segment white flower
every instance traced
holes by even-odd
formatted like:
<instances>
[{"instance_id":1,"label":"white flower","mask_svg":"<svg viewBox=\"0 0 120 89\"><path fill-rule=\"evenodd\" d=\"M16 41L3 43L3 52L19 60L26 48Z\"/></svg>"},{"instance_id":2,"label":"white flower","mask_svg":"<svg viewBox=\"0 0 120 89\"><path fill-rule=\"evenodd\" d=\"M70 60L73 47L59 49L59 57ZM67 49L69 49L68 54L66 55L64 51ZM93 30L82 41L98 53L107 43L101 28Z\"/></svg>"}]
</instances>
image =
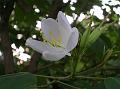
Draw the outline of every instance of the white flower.
<instances>
[{"instance_id":1,"label":"white flower","mask_svg":"<svg viewBox=\"0 0 120 89\"><path fill-rule=\"evenodd\" d=\"M26 46L27 45L35 50L40 53L42 53L42 55L45 60L56 61L57 61L61 59L66 56L66 55L71 56L71 54L69 52L76 47L77 43L78 43L79 33L77 29L78 28L73 27L72 29L68 21L64 15L60 10L57 17L57 20L55 20L51 18L45 19L41 21L41 28L43 33L43 37L44 41L43 42L35 40L31 38L28 38L26 42Z\"/></svg>"}]
</instances>

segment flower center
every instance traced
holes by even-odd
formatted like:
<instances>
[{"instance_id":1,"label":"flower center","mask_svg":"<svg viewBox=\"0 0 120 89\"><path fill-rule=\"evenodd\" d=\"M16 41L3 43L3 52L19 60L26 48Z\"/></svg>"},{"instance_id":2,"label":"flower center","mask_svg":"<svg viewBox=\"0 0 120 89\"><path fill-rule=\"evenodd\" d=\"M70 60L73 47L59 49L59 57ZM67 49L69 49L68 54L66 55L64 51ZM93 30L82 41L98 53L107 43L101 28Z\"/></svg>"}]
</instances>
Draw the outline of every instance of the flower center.
<instances>
[{"instance_id":1,"label":"flower center","mask_svg":"<svg viewBox=\"0 0 120 89\"><path fill-rule=\"evenodd\" d=\"M45 36L42 36L44 41L45 42L49 43L51 46L56 47L60 47L64 48L62 44L62 39L61 35L57 35L57 36L56 38L51 30L49 33L49 34L51 38L49 41Z\"/></svg>"}]
</instances>

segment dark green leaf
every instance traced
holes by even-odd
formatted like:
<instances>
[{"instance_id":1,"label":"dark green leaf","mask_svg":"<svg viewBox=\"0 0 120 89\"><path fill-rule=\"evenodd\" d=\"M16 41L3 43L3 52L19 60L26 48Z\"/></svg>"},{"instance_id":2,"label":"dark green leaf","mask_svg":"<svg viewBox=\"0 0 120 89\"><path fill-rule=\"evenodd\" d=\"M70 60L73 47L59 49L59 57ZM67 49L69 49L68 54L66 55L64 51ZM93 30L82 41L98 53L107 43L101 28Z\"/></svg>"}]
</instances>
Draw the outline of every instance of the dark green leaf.
<instances>
[{"instance_id":1,"label":"dark green leaf","mask_svg":"<svg viewBox=\"0 0 120 89\"><path fill-rule=\"evenodd\" d=\"M36 78L33 74L27 73L15 73L17 74L13 74L0 76L0 89L28 89L32 86L36 84Z\"/></svg>"},{"instance_id":2,"label":"dark green leaf","mask_svg":"<svg viewBox=\"0 0 120 89\"><path fill-rule=\"evenodd\" d=\"M105 87L108 89L120 89L120 78L116 78L113 77L109 78L108 78L104 80Z\"/></svg>"}]
</instances>

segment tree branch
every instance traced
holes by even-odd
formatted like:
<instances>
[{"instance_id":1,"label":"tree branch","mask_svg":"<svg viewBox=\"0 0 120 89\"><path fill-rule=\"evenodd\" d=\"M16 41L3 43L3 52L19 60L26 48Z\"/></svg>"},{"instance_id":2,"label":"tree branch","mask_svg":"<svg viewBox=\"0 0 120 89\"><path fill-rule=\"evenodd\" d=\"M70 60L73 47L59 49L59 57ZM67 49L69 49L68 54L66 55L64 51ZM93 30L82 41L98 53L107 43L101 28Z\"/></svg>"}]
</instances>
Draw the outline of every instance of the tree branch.
<instances>
[{"instance_id":1,"label":"tree branch","mask_svg":"<svg viewBox=\"0 0 120 89\"><path fill-rule=\"evenodd\" d=\"M13 73L14 71L14 64L12 50L9 37L9 18L13 9L14 3L14 1L13 0L9 1L7 1L1 0L0 3L0 32L1 44L3 52L4 59L5 73Z\"/></svg>"}]
</instances>

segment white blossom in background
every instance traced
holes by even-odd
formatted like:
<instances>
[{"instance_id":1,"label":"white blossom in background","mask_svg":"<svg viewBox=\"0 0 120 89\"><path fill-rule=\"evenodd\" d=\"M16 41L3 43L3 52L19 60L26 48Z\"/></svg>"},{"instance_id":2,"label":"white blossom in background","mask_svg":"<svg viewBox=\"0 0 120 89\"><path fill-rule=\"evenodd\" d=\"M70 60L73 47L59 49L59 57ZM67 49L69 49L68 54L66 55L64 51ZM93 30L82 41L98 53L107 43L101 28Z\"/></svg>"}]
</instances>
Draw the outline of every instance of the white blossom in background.
<instances>
[{"instance_id":1,"label":"white blossom in background","mask_svg":"<svg viewBox=\"0 0 120 89\"><path fill-rule=\"evenodd\" d=\"M74 11L75 11L76 8L72 6L69 8Z\"/></svg>"},{"instance_id":2,"label":"white blossom in background","mask_svg":"<svg viewBox=\"0 0 120 89\"><path fill-rule=\"evenodd\" d=\"M63 0L63 3L66 3L70 0Z\"/></svg>"},{"instance_id":3,"label":"white blossom in background","mask_svg":"<svg viewBox=\"0 0 120 89\"><path fill-rule=\"evenodd\" d=\"M2 56L2 52L0 50L0 56Z\"/></svg>"},{"instance_id":4,"label":"white blossom in background","mask_svg":"<svg viewBox=\"0 0 120 89\"><path fill-rule=\"evenodd\" d=\"M41 21L35 21L37 22L36 27L40 28L41 30Z\"/></svg>"},{"instance_id":5,"label":"white blossom in background","mask_svg":"<svg viewBox=\"0 0 120 89\"><path fill-rule=\"evenodd\" d=\"M79 23L80 22L84 19L86 18L84 17L86 17L84 13L81 13L79 17L78 18Z\"/></svg>"},{"instance_id":6,"label":"white blossom in background","mask_svg":"<svg viewBox=\"0 0 120 89\"><path fill-rule=\"evenodd\" d=\"M95 6L94 4L93 9L90 10L90 14L93 15L102 20L103 19L104 19L103 11L101 7L96 5Z\"/></svg>"},{"instance_id":7,"label":"white blossom in background","mask_svg":"<svg viewBox=\"0 0 120 89\"><path fill-rule=\"evenodd\" d=\"M40 11L37 7L34 11L37 13L41 12Z\"/></svg>"},{"instance_id":8,"label":"white blossom in background","mask_svg":"<svg viewBox=\"0 0 120 89\"><path fill-rule=\"evenodd\" d=\"M21 39L23 36L23 34L17 34L17 39Z\"/></svg>"},{"instance_id":9,"label":"white blossom in background","mask_svg":"<svg viewBox=\"0 0 120 89\"><path fill-rule=\"evenodd\" d=\"M118 23L120 26L120 17Z\"/></svg>"},{"instance_id":10,"label":"white blossom in background","mask_svg":"<svg viewBox=\"0 0 120 89\"><path fill-rule=\"evenodd\" d=\"M21 45L18 49L14 43L12 44L11 45L11 46L13 50L12 49L13 53L13 57L14 56L20 60L25 61L26 61L32 57L26 53L25 52L24 48L23 48Z\"/></svg>"},{"instance_id":11,"label":"white blossom in background","mask_svg":"<svg viewBox=\"0 0 120 89\"><path fill-rule=\"evenodd\" d=\"M76 1L78 0L70 0L70 3L71 5L78 2ZM63 0L63 3L67 3L69 0Z\"/></svg>"},{"instance_id":12,"label":"white blossom in background","mask_svg":"<svg viewBox=\"0 0 120 89\"><path fill-rule=\"evenodd\" d=\"M33 37L34 39L38 37L36 35L32 35L32 39Z\"/></svg>"},{"instance_id":13,"label":"white blossom in background","mask_svg":"<svg viewBox=\"0 0 120 89\"><path fill-rule=\"evenodd\" d=\"M33 5L33 8L36 13L39 13L40 11L36 5Z\"/></svg>"},{"instance_id":14,"label":"white blossom in background","mask_svg":"<svg viewBox=\"0 0 120 89\"><path fill-rule=\"evenodd\" d=\"M110 0L109 5L113 6L118 5L120 5L120 1L116 0Z\"/></svg>"},{"instance_id":15,"label":"white blossom in background","mask_svg":"<svg viewBox=\"0 0 120 89\"><path fill-rule=\"evenodd\" d=\"M116 14L120 15L120 7L116 7L118 8L114 7L113 10Z\"/></svg>"},{"instance_id":16,"label":"white blossom in background","mask_svg":"<svg viewBox=\"0 0 120 89\"><path fill-rule=\"evenodd\" d=\"M105 9L107 11L105 12L111 13L111 10L109 6L104 5L103 4L102 9Z\"/></svg>"},{"instance_id":17,"label":"white blossom in background","mask_svg":"<svg viewBox=\"0 0 120 89\"><path fill-rule=\"evenodd\" d=\"M0 61L4 59L3 54L0 50Z\"/></svg>"},{"instance_id":18,"label":"white blossom in background","mask_svg":"<svg viewBox=\"0 0 120 89\"><path fill-rule=\"evenodd\" d=\"M18 26L17 25L13 25L13 27L15 30L19 30Z\"/></svg>"},{"instance_id":19,"label":"white blossom in background","mask_svg":"<svg viewBox=\"0 0 120 89\"><path fill-rule=\"evenodd\" d=\"M73 5L75 3L77 3L77 0L71 0L70 4Z\"/></svg>"},{"instance_id":20,"label":"white blossom in background","mask_svg":"<svg viewBox=\"0 0 120 89\"><path fill-rule=\"evenodd\" d=\"M43 37L44 41L43 42L41 41L35 40L31 38L28 38L26 41L26 45L27 45L35 50L40 53L42 53L42 55L45 60L56 61L57 61L65 57L66 55L71 56L70 51L74 49L76 46L78 42L79 34L78 29L74 27L72 28L69 23L65 16L64 15L60 10L57 17L57 20L55 20L51 18L45 19L41 21L41 29L43 33Z\"/></svg>"},{"instance_id":21,"label":"white blossom in background","mask_svg":"<svg viewBox=\"0 0 120 89\"><path fill-rule=\"evenodd\" d=\"M103 5L108 4L110 4L108 3L112 0L101 0Z\"/></svg>"},{"instance_id":22,"label":"white blossom in background","mask_svg":"<svg viewBox=\"0 0 120 89\"><path fill-rule=\"evenodd\" d=\"M74 21L75 19L76 21L76 19L78 15L74 13L72 13Z\"/></svg>"},{"instance_id":23,"label":"white blossom in background","mask_svg":"<svg viewBox=\"0 0 120 89\"><path fill-rule=\"evenodd\" d=\"M107 4L111 6L115 5L119 5L120 3L120 1L118 0L101 0L103 5Z\"/></svg>"}]
</instances>

